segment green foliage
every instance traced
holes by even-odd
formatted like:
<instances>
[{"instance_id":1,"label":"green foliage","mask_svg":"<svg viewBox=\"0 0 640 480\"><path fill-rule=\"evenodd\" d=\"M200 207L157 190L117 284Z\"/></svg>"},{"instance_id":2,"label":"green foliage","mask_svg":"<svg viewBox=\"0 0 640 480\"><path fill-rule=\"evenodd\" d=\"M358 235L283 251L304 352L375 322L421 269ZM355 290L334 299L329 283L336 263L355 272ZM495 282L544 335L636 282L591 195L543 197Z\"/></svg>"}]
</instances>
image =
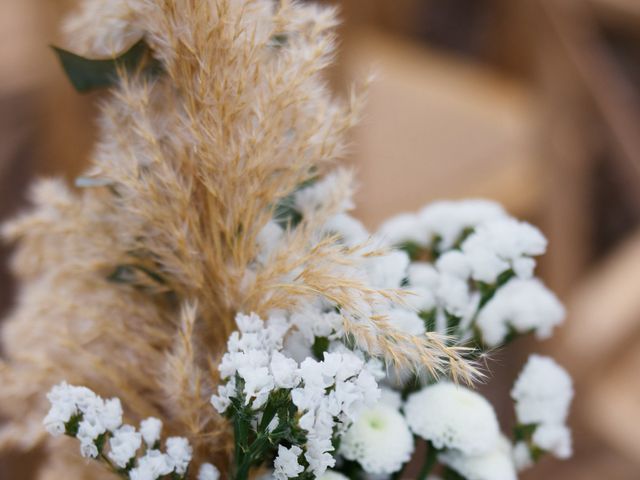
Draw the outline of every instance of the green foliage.
<instances>
[{"instance_id":1,"label":"green foliage","mask_svg":"<svg viewBox=\"0 0 640 480\"><path fill-rule=\"evenodd\" d=\"M59 59L69 79L76 90L82 94L96 89L112 87L117 84L119 72L141 73L152 78L157 77L162 71L161 63L152 58L150 49L144 40L141 40L120 56L109 59L89 59L57 47L52 47Z\"/></svg>"},{"instance_id":2,"label":"green foliage","mask_svg":"<svg viewBox=\"0 0 640 480\"><path fill-rule=\"evenodd\" d=\"M314 355L317 359L322 360L324 356L324 354L328 349L330 344L330 340L326 337L315 337L315 339L312 347L312 351Z\"/></svg>"}]
</instances>

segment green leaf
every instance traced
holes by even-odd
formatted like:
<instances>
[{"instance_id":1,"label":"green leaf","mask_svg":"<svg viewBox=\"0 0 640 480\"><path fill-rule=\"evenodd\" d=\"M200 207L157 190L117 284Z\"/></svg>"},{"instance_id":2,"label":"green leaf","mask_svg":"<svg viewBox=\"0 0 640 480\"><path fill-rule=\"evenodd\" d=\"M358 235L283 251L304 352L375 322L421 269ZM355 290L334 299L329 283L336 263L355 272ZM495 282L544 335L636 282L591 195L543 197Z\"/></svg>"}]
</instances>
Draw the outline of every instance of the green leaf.
<instances>
[{"instance_id":1,"label":"green leaf","mask_svg":"<svg viewBox=\"0 0 640 480\"><path fill-rule=\"evenodd\" d=\"M330 343L329 339L326 337L315 337L314 343L312 347L312 351L314 355L317 359L322 360L324 356L324 353L328 350Z\"/></svg>"},{"instance_id":2,"label":"green leaf","mask_svg":"<svg viewBox=\"0 0 640 480\"><path fill-rule=\"evenodd\" d=\"M73 437L77 435L79 429L79 425L83 418L83 415L80 413L72 416L69 421L65 425L65 435Z\"/></svg>"},{"instance_id":3,"label":"green leaf","mask_svg":"<svg viewBox=\"0 0 640 480\"><path fill-rule=\"evenodd\" d=\"M162 71L161 63L151 57L151 50L144 40L141 40L120 56L108 59L89 59L60 48L52 46L72 84L78 92L85 93L95 89L114 86L118 80L118 72L122 70L129 72L140 72L151 77L157 77Z\"/></svg>"}]
</instances>

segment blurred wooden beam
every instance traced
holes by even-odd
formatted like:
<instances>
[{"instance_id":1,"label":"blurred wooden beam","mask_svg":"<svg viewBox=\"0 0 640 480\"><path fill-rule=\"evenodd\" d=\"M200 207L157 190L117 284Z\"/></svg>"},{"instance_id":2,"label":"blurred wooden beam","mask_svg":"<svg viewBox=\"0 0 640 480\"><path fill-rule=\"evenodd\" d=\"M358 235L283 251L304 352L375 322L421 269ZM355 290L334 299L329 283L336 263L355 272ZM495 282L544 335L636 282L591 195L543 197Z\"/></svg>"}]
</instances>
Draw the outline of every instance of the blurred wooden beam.
<instances>
[{"instance_id":1,"label":"blurred wooden beam","mask_svg":"<svg viewBox=\"0 0 640 480\"><path fill-rule=\"evenodd\" d=\"M478 65L471 64L424 47L370 30L353 32L345 41L342 62L346 79L362 78L373 66L379 74L370 91L364 121L355 134L354 143L355 162L360 171L359 214L369 225L376 225L389 216L404 210L414 210L435 199L481 196L495 199L505 204L508 209L519 215L530 215L538 210L544 189L539 158L536 154L536 103L530 91L524 86Z\"/></svg>"},{"instance_id":2,"label":"blurred wooden beam","mask_svg":"<svg viewBox=\"0 0 640 480\"><path fill-rule=\"evenodd\" d=\"M605 121L615 145L620 155L613 158L621 160L616 165L630 183L626 193L628 198L640 210L640 189L636 187L640 182L640 136L637 129L640 124L640 97L611 56L607 54L597 36L594 20L582 4L574 1L542 0L540 2L548 21L558 38L558 46L564 50L567 59L575 68L578 75L577 79L590 95Z\"/></svg>"}]
</instances>

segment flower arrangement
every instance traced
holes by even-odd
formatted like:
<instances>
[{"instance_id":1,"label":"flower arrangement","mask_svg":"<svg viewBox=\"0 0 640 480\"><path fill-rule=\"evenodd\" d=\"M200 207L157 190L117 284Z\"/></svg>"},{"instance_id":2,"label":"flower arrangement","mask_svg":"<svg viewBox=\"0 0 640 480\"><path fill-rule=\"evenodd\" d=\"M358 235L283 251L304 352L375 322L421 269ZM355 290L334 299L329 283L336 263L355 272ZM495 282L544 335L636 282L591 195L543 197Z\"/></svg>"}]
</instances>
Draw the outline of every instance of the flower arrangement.
<instances>
[{"instance_id":1,"label":"flower arrangement","mask_svg":"<svg viewBox=\"0 0 640 480\"><path fill-rule=\"evenodd\" d=\"M346 103L332 98L321 76L334 55L336 11L310 4L265 0L85 0L66 26L75 52L57 51L76 88L110 87L100 115L100 134L90 168L72 190L59 180L41 181L32 190L34 209L3 227L4 236L17 244L13 266L23 288L2 332L6 358L1 367L0 409L11 421L0 430L0 447L42 448L48 453L38 479L163 479L399 479L412 459L420 465L419 480L437 473L445 479L512 480L547 452L561 459L571 455L571 436L565 422L573 393L570 376L550 358L532 355L512 389L517 425L512 437L502 433L493 406L472 387L486 375L479 366L491 351L529 332L546 339L565 317L561 303L534 275L535 257L544 253L547 241L535 227L512 218L498 205L486 200L444 201L389 220L372 234L352 215L352 172L335 165L347 150L346 133L358 118L362 99L354 93Z\"/></svg>"}]
</instances>

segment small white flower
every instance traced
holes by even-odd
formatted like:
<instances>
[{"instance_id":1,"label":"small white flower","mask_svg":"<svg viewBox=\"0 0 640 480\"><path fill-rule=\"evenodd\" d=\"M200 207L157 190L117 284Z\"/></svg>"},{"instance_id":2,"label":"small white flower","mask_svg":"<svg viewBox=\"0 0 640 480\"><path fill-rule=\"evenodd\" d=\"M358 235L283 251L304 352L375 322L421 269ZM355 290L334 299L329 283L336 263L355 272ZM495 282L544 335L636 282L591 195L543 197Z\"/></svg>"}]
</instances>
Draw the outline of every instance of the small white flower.
<instances>
[{"instance_id":1,"label":"small white flower","mask_svg":"<svg viewBox=\"0 0 640 480\"><path fill-rule=\"evenodd\" d=\"M80 444L80 448L81 456L85 458L97 458L98 454L98 450L95 444L94 440L88 439L81 439Z\"/></svg>"},{"instance_id":2,"label":"small white flower","mask_svg":"<svg viewBox=\"0 0 640 480\"><path fill-rule=\"evenodd\" d=\"M549 338L553 329L563 321L565 314L564 308L555 295L550 291L537 279L522 280L518 279L512 279L505 285L498 289L494 296L478 314L477 324L481 331L484 342L490 346L496 346L503 342L511 327L520 333L526 333L535 329L536 335L539 339Z\"/></svg>"},{"instance_id":3,"label":"small white flower","mask_svg":"<svg viewBox=\"0 0 640 480\"><path fill-rule=\"evenodd\" d=\"M167 475L173 471L174 467L172 461L168 455L164 454L157 450L148 450L146 455L139 459L136 467L129 472L129 476L130 480L155 480L162 476Z\"/></svg>"},{"instance_id":4,"label":"small white flower","mask_svg":"<svg viewBox=\"0 0 640 480\"><path fill-rule=\"evenodd\" d=\"M425 331L425 325L423 320L414 312L400 308L392 308L387 311L386 314L389 324L401 332L416 336L424 335Z\"/></svg>"},{"instance_id":5,"label":"small white flower","mask_svg":"<svg viewBox=\"0 0 640 480\"><path fill-rule=\"evenodd\" d=\"M112 398L112 399L105 401L102 410L99 412L100 420L106 429L112 432L119 428L122 424L123 412L121 403L118 398Z\"/></svg>"},{"instance_id":6,"label":"small white flower","mask_svg":"<svg viewBox=\"0 0 640 480\"><path fill-rule=\"evenodd\" d=\"M299 383L300 379L297 371L298 369L298 365L296 361L288 357L277 351L273 353L270 365L270 370L275 383L275 386L279 388L293 388Z\"/></svg>"},{"instance_id":7,"label":"small white flower","mask_svg":"<svg viewBox=\"0 0 640 480\"><path fill-rule=\"evenodd\" d=\"M565 425L555 424L542 424L537 427L533 435L532 440L535 445L543 450L551 453L556 457L560 459L566 459L571 457L572 453L572 445L571 432Z\"/></svg>"},{"instance_id":8,"label":"small white flower","mask_svg":"<svg viewBox=\"0 0 640 480\"><path fill-rule=\"evenodd\" d=\"M497 441L499 432L498 422L493 408L484 397L466 388L447 382L441 382L411 395L408 399L405 406L405 415L410 428L416 434L432 442L435 447L439 449L445 448L456 449L467 455L475 455L487 453Z\"/></svg>"},{"instance_id":9,"label":"small white flower","mask_svg":"<svg viewBox=\"0 0 640 480\"><path fill-rule=\"evenodd\" d=\"M338 472L336 472L332 470L327 470L322 476L318 477L318 480L350 480L346 476Z\"/></svg>"},{"instance_id":10,"label":"small white flower","mask_svg":"<svg viewBox=\"0 0 640 480\"><path fill-rule=\"evenodd\" d=\"M366 472L376 474L390 474L400 470L403 464L409 461L414 449L413 437L404 418L396 409L380 402L377 406L364 410L341 438L340 452L345 458L359 462Z\"/></svg>"},{"instance_id":11,"label":"small white flower","mask_svg":"<svg viewBox=\"0 0 640 480\"><path fill-rule=\"evenodd\" d=\"M113 462L117 466L121 468L125 468L129 462L136 454L142 443L142 437L140 433L136 432L135 428L129 425L123 425L113 433L113 437L109 441L110 450L108 456Z\"/></svg>"},{"instance_id":12,"label":"small white flower","mask_svg":"<svg viewBox=\"0 0 640 480\"><path fill-rule=\"evenodd\" d=\"M160 439L162 427L163 426L162 421L154 417L150 417L140 422L140 432L146 444L151 449Z\"/></svg>"},{"instance_id":13,"label":"small white flower","mask_svg":"<svg viewBox=\"0 0 640 480\"><path fill-rule=\"evenodd\" d=\"M529 468L534 464L530 449L526 442L520 441L515 444L512 451L512 455L513 461L517 471L522 471Z\"/></svg>"},{"instance_id":14,"label":"small white flower","mask_svg":"<svg viewBox=\"0 0 640 480\"><path fill-rule=\"evenodd\" d=\"M543 254L546 249L546 239L538 229L524 222L520 222L512 218L506 218L497 220L478 226L475 232L465 240L462 246L462 250L471 267L471 275L473 279L491 284L495 283L500 274L510 269L522 274L530 275L533 269L530 260L522 264L521 259Z\"/></svg>"},{"instance_id":15,"label":"small white flower","mask_svg":"<svg viewBox=\"0 0 640 480\"><path fill-rule=\"evenodd\" d=\"M436 267L439 272L448 274L466 280L469 278L471 271L471 266L466 256L461 251L455 250L451 250L440 256L436 262Z\"/></svg>"},{"instance_id":16,"label":"small white flower","mask_svg":"<svg viewBox=\"0 0 640 480\"><path fill-rule=\"evenodd\" d=\"M460 474L467 480L517 480L517 474L511 456L511 446L508 440L501 436L493 447L489 452L479 455L467 455L459 451L453 450L449 450L443 453L438 456L439 460L453 469Z\"/></svg>"},{"instance_id":17,"label":"small white flower","mask_svg":"<svg viewBox=\"0 0 640 480\"><path fill-rule=\"evenodd\" d=\"M365 264L370 284L373 287L384 289L400 288L403 280L407 277L407 268L410 262L408 255L402 251L391 251L385 255L370 257Z\"/></svg>"},{"instance_id":18,"label":"small white flower","mask_svg":"<svg viewBox=\"0 0 640 480\"><path fill-rule=\"evenodd\" d=\"M269 221L262 229L257 236L256 240L258 247L258 251L257 258L260 263L265 263L278 247L284 234L284 230L274 221Z\"/></svg>"},{"instance_id":19,"label":"small white flower","mask_svg":"<svg viewBox=\"0 0 640 480\"><path fill-rule=\"evenodd\" d=\"M420 245L427 245L429 239L423 226L419 223L417 215L409 213L404 213L391 218L384 222L380 227L377 234L386 245L397 246L407 243L414 243Z\"/></svg>"},{"instance_id":20,"label":"small white flower","mask_svg":"<svg viewBox=\"0 0 640 480\"><path fill-rule=\"evenodd\" d=\"M200 468L198 475L197 480L219 480L220 476L219 470L213 465L209 463L203 463Z\"/></svg>"},{"instance_id":21,"label":"small white flower","mask_svg":"<svg viewBox=\"0 0 640 480\"><path fill-rule=\"evenodd\" d=\"M325 224L322 231L329 234L335 234L339 235L344 243L349 246L364 244L369 237L369 233L361 222L347 214L341 213L330 218Z\"/></svg>"},{"instance_id":22,"label":"small white flower","mask_svg":"<svg viewBox=\"0 0 640 480\"><path fill-rule=\"evenodd\" d=\"M276 480L285 480L288 478L295 478L304 470L303 466L299 464L298 460L300 455L302 454L302 449L297 446L293 446L289 448L280 445L278 448L278 453L274 463L274 470L273 475Z\"/></svg>"},{"instance_id":23,"label":"small white flower","mask_svg":"<svg viewBox=\"0 0 640 480\"><path fill-rule=\"evenodd\" d=\"M460 241L465 231L494 220L508 217L502 207L498 203L480 199L471 199L459 201L439 201L426 206L418 215L421 230L423 230L429 245L438 238L438 251L444 251L451 249L456 243Z\"/></svg>"},{"instance_id":24,"label":"small white flower","mask_svg":"<svg viewBox=\"0 0 640 480\"><path fill-rule=\"evenodd\" d=\"M568 373L551 358L533 354L528 361L515 383L510 395L516 401L516 412L519 423L524 424L563 424L566 420L573 395L572 381Z\"/></svg>"},{"instance_id":25,"label":"small white flower","mask_svg":"<svg viewBox=\"0 0 640 480\"><path fill-rule=\"evenodd\" d=\"M180 437L171 437L166 440L166 446L167 454L174 467L175 472L181 475L185 473L188 466L192 458L192 448L186 438Z\"/></svg>"}]
</instances>

